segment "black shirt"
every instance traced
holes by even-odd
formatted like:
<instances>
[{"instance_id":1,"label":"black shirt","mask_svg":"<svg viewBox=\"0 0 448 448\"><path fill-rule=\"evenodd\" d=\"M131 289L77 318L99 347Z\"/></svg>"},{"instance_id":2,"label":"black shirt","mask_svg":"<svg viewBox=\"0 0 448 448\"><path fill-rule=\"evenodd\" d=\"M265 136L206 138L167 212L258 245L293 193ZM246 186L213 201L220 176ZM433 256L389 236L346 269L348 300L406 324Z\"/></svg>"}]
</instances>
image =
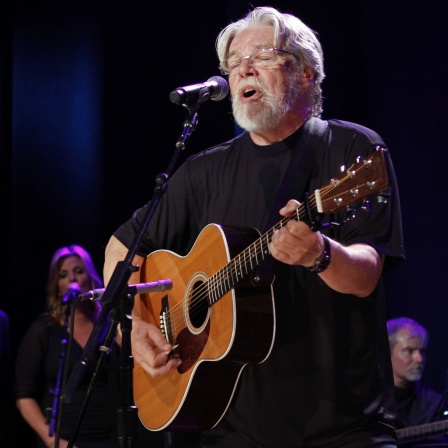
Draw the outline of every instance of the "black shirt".
<instances>
[{"instance_id":1,"label":"black shirt","mask_svg":"<svg viewBox=\"0 0 448 448\"><path fill-rule=\"evenodd\" d=\"M382 281L370 296L363 298L338 293L327 286L319 276L300 267L279 264L274 284L276 331L272 351L265 362L245 366L228 410L218 426L202 435L207 445L227 447L345 447L362 448L378 443L394 443L389 410L392 406L393 388ZM168 187L148 228L139 252L145 255L156 249L168 249L182 255L187 254L206 225L213 223L254 228L263 231L294 148L285 141L266 146L259 146L253 143L247 133L193 156L180 167L168 182ZM367 243L386 256L385 269L397 264L404 259L398 191L392 165L388 158L390 196L386 203L371 199L371 211L359 210L355 219L341 226L327 227L322 232L345 245ZM308 192L314 192L356 161L358 156L367 157L378 146L385 147L384 141L374 132L361 126L331 119L324 139L318 150L308 187ZM139 228L146 210L145 206L114 233L128 248ZM342 211L325 216L327 222L341 223L346 217Z\"/></svg>"},{"instance_id":2,"label":"black shirt","mask_svg":"<svg viewBox=\"0 0 448 448\"><path fill-rule=\"evenodd\" d=\"M40 404L43 414L48 416L54 401L54 392L57 381L63 340L68 341L69 337L67 330L56 319L44 313L34 321L22 339L16 359L15 378L16 398L33 398ZM107 448L115 446L117 405L117 384L114 376L115 368L110 357L106 363L96 375L95 383L75 443L80 448ZM61 438L70 440L73 434L77 422L98 360L99 350L94 350L79 385L72 394L70 404L59 403L62 413L60 433ZM68 364L68 375L72 372L75 365L82 357L83 349L74 339L69 357L67 352L66 357Z\"/></svg>"}]
</instances>

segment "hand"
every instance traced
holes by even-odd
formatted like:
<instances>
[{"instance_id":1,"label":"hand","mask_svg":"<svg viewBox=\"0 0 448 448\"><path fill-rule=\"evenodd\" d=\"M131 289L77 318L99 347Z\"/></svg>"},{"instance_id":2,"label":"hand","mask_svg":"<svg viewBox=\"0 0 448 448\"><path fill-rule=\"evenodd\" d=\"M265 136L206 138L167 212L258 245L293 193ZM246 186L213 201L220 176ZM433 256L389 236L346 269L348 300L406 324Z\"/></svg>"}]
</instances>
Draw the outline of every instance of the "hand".
<instances>
[{"instance_id":1,"label":"hand","mask_svg":"<svg viewBox=\"0 0 448 448\"><path fill-rule=\"evenodd\" d=\"M145 322L139 317L133 315L132 324L131 342L132 348L132 353L135 361L139 363L144 370L154 378L165 375L179 366L182 362L179 357L169 355L173 347L166 339L159 329L155 325Z\"/></svg>"},{"instance_id":2,"label":"hand","mask_svg":"<svg viewBox=\"0 0 448 448\"><path fill-rule=\"evenodd\" d=\"M301 265L309 267L314 265L315 260L320 257L324 249L324 242L320 232L313 232L308 225L302 222L291 219L285 226L278 230L273 235L269 247L270 252L275 259L290 265ZM297 201L291 200L278 212L283 216L291 216L301 204Z\"/></svg>"},{"instance_id":3,"label":"hand","mask_svg":"<svg viewBox=\"0 0 448 448\"><path fill-rule=\"evenodd\" d=\"M116 344L120 347L122 346L122 334L121 325L122 324L118 323L116 332L114 340Z\"/></svg>"},{"instance_id":4,"label":"hand","mask_svg":"<svg viewBox=\"0 0 448 448\"><path fill-rule=\"evenodd\" d=\"M59 448L67 448L69 441L65 439L60 438L59 441L59 445L58 443ZM47 444L46 442L47 448L54 448L55 446L55 438L52 438ZM77 448L77 446L73 444L73 448Z\"/></svg>"},{"instance_id":5,"label":"hand","mask_svg":"<svg viewBox=\"0 0 448 448\"><path fill-rule=\"evenodd\" d=\"M67 448L69 441L64 439L60 439L59 442L59 448ZM74 443L73 448L77 448L77 445L75 444Z\"/></svg>"}]
</instances>

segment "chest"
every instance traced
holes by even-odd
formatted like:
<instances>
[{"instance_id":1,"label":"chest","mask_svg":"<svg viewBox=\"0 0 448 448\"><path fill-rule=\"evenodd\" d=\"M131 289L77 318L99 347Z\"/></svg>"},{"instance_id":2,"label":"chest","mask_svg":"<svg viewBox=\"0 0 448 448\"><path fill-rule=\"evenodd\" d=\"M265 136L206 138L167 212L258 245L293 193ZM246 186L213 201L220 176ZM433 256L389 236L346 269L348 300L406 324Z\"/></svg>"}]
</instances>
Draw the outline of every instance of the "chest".
<instances>
[{"instance_id":1,"label":"chest","mask_svg":"<svg viewBox=\"0 0 448 448\"><path fill-rule=\"evenodd\" d=\"M267 217L270 214L289 163L290 155L287 151L268 156L260 157L245 154L239 158L224 164L217 164L216 170L207 172L206 187L202 190L204 194L200 209L201 228L211 222L246 227L254 227L263 232Z\"/></svg>"}]
</instances>

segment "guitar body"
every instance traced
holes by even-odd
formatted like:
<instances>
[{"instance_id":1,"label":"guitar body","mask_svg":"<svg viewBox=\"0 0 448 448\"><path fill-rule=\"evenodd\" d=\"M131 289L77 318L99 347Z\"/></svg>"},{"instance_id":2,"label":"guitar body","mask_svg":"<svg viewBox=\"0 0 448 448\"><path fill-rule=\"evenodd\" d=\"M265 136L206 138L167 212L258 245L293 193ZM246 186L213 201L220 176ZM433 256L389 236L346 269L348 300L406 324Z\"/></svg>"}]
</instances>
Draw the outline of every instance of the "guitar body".
<instances>
[{"instance_id":1,"label":"guitar body","mask_svg":"<svg viewBox=\"0 0 448 448\"><path fill-rule=\"evenodd\" d=\"M269 356L275 335L275 316L272 289L273 276L255 271L226 290L216 298L216 289L211 300L209 293L215 282L212 277L229 263L231 259L259 237L259 233L254 229L227 228L211 223L203 229L189 254L184 257L162 250L154 252L147 257L141 269L142 281L147 282L166 278L172 280L173 286L170 291L154 292L142 295L135 300L134 314L159 327L171 343L178 346L174 351L183 361L178 369L163 377L153 378L136 362L134 368L134 397L141 421L150 430L170 430L203 431L211 428L219 422L229 406L241 372L247 363L261 363ZM228 285L227 277L216 280L221 292L221 283Z\"/></svg>"}]
</instances>

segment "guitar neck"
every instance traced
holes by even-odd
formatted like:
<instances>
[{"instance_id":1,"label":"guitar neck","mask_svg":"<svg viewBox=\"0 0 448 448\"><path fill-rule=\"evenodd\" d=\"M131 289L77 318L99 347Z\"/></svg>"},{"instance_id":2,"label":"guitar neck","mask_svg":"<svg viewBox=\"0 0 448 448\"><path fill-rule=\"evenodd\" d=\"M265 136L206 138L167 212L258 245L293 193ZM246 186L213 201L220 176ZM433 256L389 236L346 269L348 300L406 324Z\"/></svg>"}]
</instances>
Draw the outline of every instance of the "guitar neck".
<instances>
[{"instance_id":1,"label":"guitar neck","mask_svg":"<svg viewBox=\"0 0 448 448\"><path fill-rule=\"evenodd\" d=\"M240 281L248 275L270 255L269 244L275 231L280 229L293 219L306 222L313 230L319 226L319 219L323 214L334 212L348 206L355 201L360 201L380 192L389 186L385 158L386 150L377 146L377 150L366 159L357 158L357 162L327 183L308 197L296 210L291 216L285 217L229 262L229 264L210 277L207 283L209 306L213 305Z\"/></svg>"},{"instance_id":2,"label":"guitar neck","mask_svg":"<svg viewBox=\"0 0 448 448\"><path fill-rule=\"evenodd\" d=\"M322 210L320 199L320 190L316 190L314 194L310 195L307 202L300 205L291 216L285 217L277 223L229 262L226 266L210 277L207 283L209 305L216 303L227 292L234 287L237 283L248 275L264 261L270 256L269 245L274 233L283 227L291 220L303 221L308 222L311 216L318 217Z\"/></svg>"},{"instance_id":3,"label":"guitar neck","mask_svg":"<svg viewBox=\"0 0 448 448\"><path fill-rule=\"evenodd\" d=\"M399 443L410 442L420 440L434 435L441 434L448 431L448 420L444 420L411 427L403 428L396 431Z\"/></svg>"}]
</instances>

